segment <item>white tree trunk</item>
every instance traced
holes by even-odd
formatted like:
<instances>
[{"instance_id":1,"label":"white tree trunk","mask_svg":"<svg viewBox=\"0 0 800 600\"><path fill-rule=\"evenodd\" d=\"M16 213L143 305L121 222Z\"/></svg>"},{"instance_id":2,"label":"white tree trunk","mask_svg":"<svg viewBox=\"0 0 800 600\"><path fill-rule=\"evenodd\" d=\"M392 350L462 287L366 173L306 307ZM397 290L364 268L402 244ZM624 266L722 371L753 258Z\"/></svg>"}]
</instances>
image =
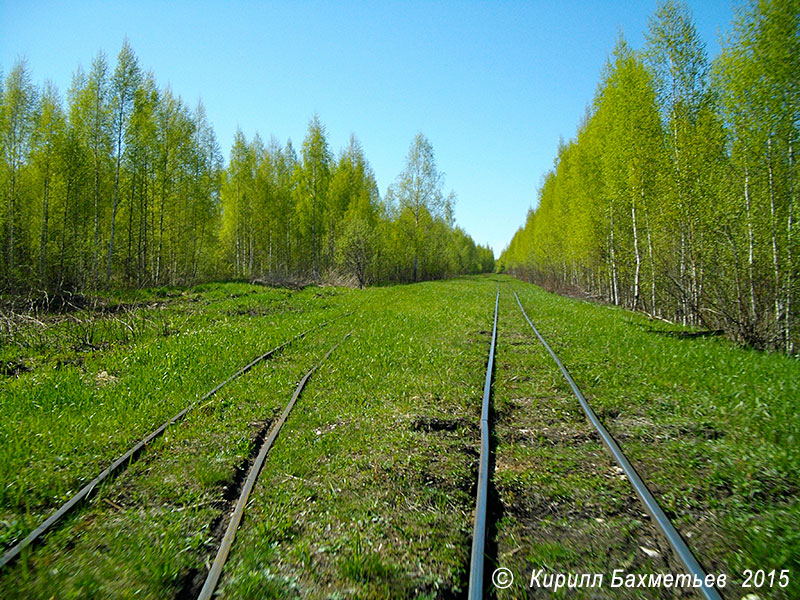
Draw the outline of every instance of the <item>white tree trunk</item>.
<instances>
[{"instance_id":1,"label":"white tree trunk","mask_svg":"<svg viewBox=\"0 0 800 600\"><path fill-rule=\"evenodd\" d=\"M641 260L639 249L638 235L636 215L636 204L634 199L631 206L632 225L634 246L635 260L634 287L633 310L637 310L638 308L640 293L640 282Z\"/></svg>"}]
</instances>

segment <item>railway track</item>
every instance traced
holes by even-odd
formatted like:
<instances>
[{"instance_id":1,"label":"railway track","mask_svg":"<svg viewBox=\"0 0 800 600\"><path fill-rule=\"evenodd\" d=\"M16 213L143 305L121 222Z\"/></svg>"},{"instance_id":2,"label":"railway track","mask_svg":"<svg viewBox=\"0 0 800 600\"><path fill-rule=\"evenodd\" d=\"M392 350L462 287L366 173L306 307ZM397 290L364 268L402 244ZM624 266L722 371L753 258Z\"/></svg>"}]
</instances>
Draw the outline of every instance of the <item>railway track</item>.
<instances>
[{"instance_id":1,"label":"railway track","mask_svg":"<svg viewBox=\"0 0 800 600\"><path fill-rule=\"evenodd\" d=\"M198 600L208 600L212 597L221 576L235 538L236 532L243 516L249 497L270 449L310 377L319 367L353 332L346 334L342 340L329 349L322 359L310 369L306 373L297 386L291 398L277 422L271 429L269 436L265 439L252 466L237 502L215 558L204 583L198 595Z\"/></svg>"},{"instance_id":2,"label":"railway track","mask_svg":"<svg viewBox=\"0 0 800 600\"><path fill-rule=\"evenodd\" d=\"M646 484L596 415L567 369L528 316L516 291L511 290L524 319L557 365L578 401L584 414L631 485L662 536L666 539L685 570L703 585L696 590L707 600L721 600L721 596L716 588L707 584L707 574L684 540L671 522ZM488 481L490 425L488 420L494 362L497 340L497 328L500 291L498 287L495 304L494 322L485 382L481 418L481 446L473 539L468 592L469 600L482 599L487 589L484 579L484 550L486 542Z\"/></svg>"},{"instance_id":3,"label":"railway track","mask_svg":"<svg viewBox=\"0 0 800 600\"><path fill-rule=\"evenodd\" d=\"M480 425L481 439L481 448L479 462L477 494L470 567L470 573L468 593L469 600L476 600L483 597L484 553L486 538L486 529L488 494L490 439L489 410L495 349L496 345L499 302L499 286L498 286L495 303L492 335L483 393Z\"/></svg>"},{"instance_id":4,"label":"railway track","mask_svg":"<svg viewBox=\"0 0 800 600\"><path fill-rule=\"evenodd\" d=\"M137 459L149 444L164 434L169 427L183 420L191 411L211 398L226 385L249 371L258 364L277 354L292 343L314 331L328 325L331 321L327 321L301 332L283 343L258 356L198 399L192 402L132 446L65 502L25 537L6 551L0 558L0 570L16 561L25 549L42 542L46 533L54 530L62 520L89 499L103 482L123 471ZM346 317L350 312L335 319Z\"/></svg>"}]
</instances>

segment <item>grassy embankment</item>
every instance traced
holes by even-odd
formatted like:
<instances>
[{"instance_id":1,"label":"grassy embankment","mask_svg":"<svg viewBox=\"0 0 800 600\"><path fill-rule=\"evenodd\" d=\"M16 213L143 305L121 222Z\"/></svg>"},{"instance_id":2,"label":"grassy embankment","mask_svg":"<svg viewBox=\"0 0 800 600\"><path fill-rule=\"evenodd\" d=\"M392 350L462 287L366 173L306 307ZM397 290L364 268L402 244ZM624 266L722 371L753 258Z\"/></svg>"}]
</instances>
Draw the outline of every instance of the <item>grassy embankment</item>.
<instances>
[{"instance_id":1,"label":"grassy embankment","mask_svg":"<svg viewBox=\"0 0 800 600\"><path fill-rule=\"evenodd\" d=\"M29 530L50 510L136 440L257 355L314 324L355 311L306 337L228 386L154 444L128 470L103 487L92 502L0 577L0 590L9 597L186 597L197 590L212 557L243 468L304 372L350 329L355 333L315 373L276 442L258 482L221 583L222 597L459 597L465 592L479 435L480 402L496 283L490 277L358 291L310 288L297 292L233 284L201 286L160 302L150 294L124 300L140 306L77 325L71 319L19 331L2 352L30 370L2 381L1 534L5 544ZM793 359L741 350L722 339L681 339L667 333L679 329L621 311L555 297L514 281L530 316L559 353L609 429L616 436L710 570L741 573L744 568L792 568L798 565L797 420L792 415L800 371ZM587 425L561 377L522 320L509 289L501 285L500 331L495 389L497 527L490 548L497 563L529 575L533 566L564 570L667 569L673 564ZM642 558L640 545L662 551L663 559ZM90 347L79 341L90 322L93 334ZM517 585L505 597L528 593Z\"/></svg>"}]
</instances>

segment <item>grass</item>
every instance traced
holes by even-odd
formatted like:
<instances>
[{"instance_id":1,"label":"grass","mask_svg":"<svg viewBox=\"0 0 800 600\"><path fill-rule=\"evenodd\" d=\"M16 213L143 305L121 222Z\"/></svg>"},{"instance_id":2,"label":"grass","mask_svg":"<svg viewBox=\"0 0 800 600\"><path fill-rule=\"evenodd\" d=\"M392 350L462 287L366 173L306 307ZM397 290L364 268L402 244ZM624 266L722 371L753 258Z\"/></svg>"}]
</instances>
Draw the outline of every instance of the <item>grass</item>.
<instances>
[{"instance_id":1,"label":"grass","mask_svg":"<svg viewBox=\"0 0 800 600\"><path fill-rule=\"evenodd\" d=\"M260 579L253 577L253 567L263 564L259 527L242 529L240 545L232 555L223 598L267 595L276 573L295 574L303 596L325 597L338 591L348 597L379 598L462 592L472 523L469 516L477 429L469 424L477 421L486 341L479 332L491 324L486 300L492 293L486 281L476 288L462 283L426 284L400 290L389 288L376 290L362 321L363 327L337 353L337 358L310 382L309 394L300 401L281 436L285 443L278 447L262 474L250 514L256 523L268 517L279 498L290 495L285 511L296 528L274 544L279 558ZM293 594L291 587L284 587L278 597ZM299 457L296 448L305 448Z\"/></svg>"},{"instance_id":2,"label":"grass","mask_svg":"<svg viewBox=\"0 0 800 600\"><path fill-rule=\"evenodd\" d=\"M0 403L0 543L11 544L139 438L256 356L312 325L331 321L232 383L156 441L128 469L102 486L95 497L11 568L0 571L0 596L12 598L184 598L199 590L252 456L304 373L350 330L354 333L316 370L273 446L252 496L217 593L223 598L461 598L466 593L480 434L478 424L497 278L518 290L530 317L559 354L609 430L615 436L709 571L729 573L739 584L744 569L792 569L792 588L768 590L766 597L789 598L798 596L798 422L792 410L800 385L800 368L794 359L743 350L721 339L671 337L679 328L616 309L560 298L504 276L359 290L307 287L300 292L232 283L131 292L106 301L114 310L51 315L16 321L0 352L5 360L26 367L2 380ZM493 401L494 464L489 562L512 569L519 581L498 598L526 597L531 568L586 572L680 570L586 420L559 372L524 322L508 287L502 285ZM741 597L744 591L731 583L725 597ZM623 589L618 597L639 597Z\"/></svg>"}]
</instances>

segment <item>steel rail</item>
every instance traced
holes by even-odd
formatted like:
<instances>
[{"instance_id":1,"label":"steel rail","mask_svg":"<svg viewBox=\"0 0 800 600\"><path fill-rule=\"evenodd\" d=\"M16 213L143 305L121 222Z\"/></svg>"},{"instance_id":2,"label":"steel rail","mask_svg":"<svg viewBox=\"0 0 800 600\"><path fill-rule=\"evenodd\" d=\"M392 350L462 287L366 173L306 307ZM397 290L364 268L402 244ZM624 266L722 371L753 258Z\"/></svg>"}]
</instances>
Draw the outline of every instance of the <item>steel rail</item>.
<instances>
[{"instance_id":1,"label":"steel rail","mask_svg":"<svg viewBox=\"0 0 800 600\"><path fill-rule=\"evenodd\" d=\"M250 370L257 364L268 358L296 340L319 328L326 326L330 321L308 329L302 332L280 345L259 356L222 382L198 400L192 403L169 419L129 449L67 501L55 512L22 540L8 550L0 559L0 570L4 567L15 560L25 548L36 542L55 524L82 502L88 498L99 484L127 464L133 461L144 448L149 443L164 433L168 427L183 419L190 410L211 397L225 385Z\"/></svg>"},{"instance_id":2,"label":"steel rail","mask_svg":"<svg viewBox=\"0 0 800 600\"><path fill-rule=\"evenodd\" d=\"M524 317L542 344L559 367L589 420L601 437L604 444L629 479L637 495L661 530L689 573L703 582L699 590L707 600L723 600L716 587L706 585L706 573L684 540L664 512L651 492L622 451L616 442L598 418L564 365L528 317L516 291L512 290Z\"/></svg>"},{"instance_id":3,"label":"steel rail","mask_svg":"<svg viewBox=\"0 0 800 600\"><path fill-rule=\"evenodd\" d=\"M495 305L492 337L484 387L480 425L481 429L481 449L479 463L477 496L470 567L470 578L468 592L468 600L478 600L483 598L484 552L486 537L486 519L488 492L489 462L490 447L489 442L490 435L489 426L489 407L491 391L493 365L496 345L499 298L499 286L498 286Z\"/></svg>"},{"instance_id":4,"label":"steel rail","mask_svg":"<svg viewBox=\"0 0 800 600\"><path fill-rule=\"evenodd\" d=\"M272 428L269 435L262 444L258 455L251 468L217 553L204 584L198 596L198 600L207 600L211 598L222 573L226 561L229 554L251 492L263 466L268 452L311 375L353 332L346 334L342 340L329 349L322 359L307 372L297 386L291 399L285 408L279 419Z\"/></svg>"}]
</instances>

